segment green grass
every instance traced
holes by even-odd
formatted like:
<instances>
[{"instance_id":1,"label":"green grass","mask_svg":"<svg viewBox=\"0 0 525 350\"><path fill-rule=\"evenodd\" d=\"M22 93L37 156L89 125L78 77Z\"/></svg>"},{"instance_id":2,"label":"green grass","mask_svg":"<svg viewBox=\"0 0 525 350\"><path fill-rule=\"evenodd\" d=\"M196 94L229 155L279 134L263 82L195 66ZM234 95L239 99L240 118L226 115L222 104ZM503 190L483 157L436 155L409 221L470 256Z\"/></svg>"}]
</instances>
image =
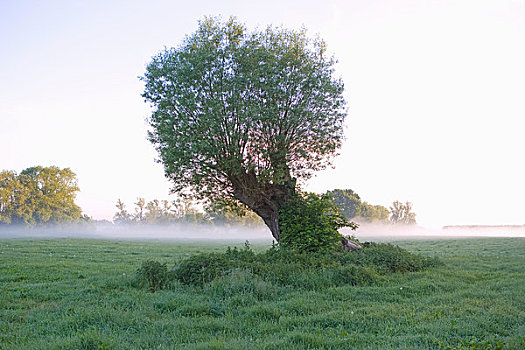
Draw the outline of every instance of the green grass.
<instances>
[{"instance_id":1,"label":"green grass","mask_svg":"<svg viewBox=\"0 0 525 350\"><path fill-rule=\"evenodd\" d=\"M62 239L46 240L0 240L0 349L382 349L525 349L525 239L501 239L418 241L395 242L409 251L439 258L444 264L421 272L383 275L380 282L367 286L344 286L307 290L272 284L241 271L202 287L177 284L169 289L152 293L132 286L133 276L144 261L153 258L171 267L183 258L201 252L223 252L227 244L110 241Z\"/></svg>"}]
</instances>

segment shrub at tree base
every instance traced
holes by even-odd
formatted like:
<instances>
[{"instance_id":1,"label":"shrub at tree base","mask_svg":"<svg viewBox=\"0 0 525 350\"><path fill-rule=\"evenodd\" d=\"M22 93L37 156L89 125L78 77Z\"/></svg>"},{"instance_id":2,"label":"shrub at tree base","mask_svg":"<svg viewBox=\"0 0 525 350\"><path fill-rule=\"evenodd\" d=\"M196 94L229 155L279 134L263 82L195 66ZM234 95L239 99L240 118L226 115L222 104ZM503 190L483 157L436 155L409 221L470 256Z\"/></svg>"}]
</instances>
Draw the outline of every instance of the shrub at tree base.
<instances>
[{"instance_id":1,"label":"shrub at tree base","mask_svg":"<svg viewBox=\"0 0 525 350\"><path fill-rule=\"evenodd\" d=\"M435 259L414 254L390 244L374 244L367 245L359 252L334 251L330 252L302 252L275 247L256 255L247 244L244 249L230 248L224 253L205 253L192 256L183 260L168 274L159 266L149 262L139 270L139 274L145 275L149 281L158 280L152 278L151 270L158 271L160 276L165 276L170 282L177 281L183 284L216 288L222 293L229 293L224 284L235 283L235 289L241 291L259 291L259 294L265 294L268 286L274 285L309 290L317 290L325 288L346 285L370 285L379 281L381 276L389 273L418 271L440 263ZM150 282L149 286L151 290L161 289L154 282ZM169 282L164 282L161 286L167 286Z\"/></svg>"},{"instance_id":2,"label":"shrub at tree base","mask_svg":"<svg viewBox=\"0 0 525 350\"><path fill-rule=\"evenodd\" d=\"M281 246L287 249L291 249L302 252L315 252L336 250L341 244L342 237L337 230L343 227L349 227L356 229L357 225L349 221L339 210L329 195L317 195L313 193L307 193L302 196L298 195L284 204L279 213L279 221L281 229Z\"/></svg>"}]
</instances>

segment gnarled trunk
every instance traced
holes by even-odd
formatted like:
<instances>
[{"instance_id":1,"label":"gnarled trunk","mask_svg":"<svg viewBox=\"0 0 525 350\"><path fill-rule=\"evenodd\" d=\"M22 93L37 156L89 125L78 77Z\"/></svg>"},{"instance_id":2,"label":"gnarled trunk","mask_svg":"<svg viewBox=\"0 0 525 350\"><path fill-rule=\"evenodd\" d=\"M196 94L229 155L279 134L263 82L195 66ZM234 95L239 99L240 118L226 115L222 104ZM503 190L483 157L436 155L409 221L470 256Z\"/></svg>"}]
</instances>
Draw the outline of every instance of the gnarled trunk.
<instances>
[{"instance_id":1,"label":"gnarled trunk","mask_svg":"<svg viewBox=\"0 0 525 350\"><path fill-rule=\"evenodd\" d=\"M281 238L281 233L279 223L279 210L285 202L294 197L296 180L290 177L284 184L264 183L259 182L254 171L248 171L231 177L232 184L234 189L234 197L245 205L259 215L270 230L276 242L280 242Z\"/></svg>"},{"instance_id":2,"label":"gnarled trunk","mask_svg":"<svg viewBox=\"0 0 525 350\"><path fill-rule=\"evenodd\" d=\"M264 222L270 230L273 236L277 243L279 243L281 239L281 233L279 223L279 211L272 208L259 208L256 212L263 220Z\"/></svg>"}]
</instances>

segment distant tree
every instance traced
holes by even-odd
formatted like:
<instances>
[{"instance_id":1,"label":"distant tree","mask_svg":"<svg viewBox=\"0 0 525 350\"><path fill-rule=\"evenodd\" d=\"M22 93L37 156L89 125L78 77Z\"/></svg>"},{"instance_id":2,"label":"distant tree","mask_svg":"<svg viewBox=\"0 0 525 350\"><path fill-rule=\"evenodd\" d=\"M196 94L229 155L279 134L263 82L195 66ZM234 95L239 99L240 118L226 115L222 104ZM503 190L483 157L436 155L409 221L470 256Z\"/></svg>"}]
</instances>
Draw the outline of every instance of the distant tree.
<instances>
[{"instance_id":1,"label":"distant tree","mask_svg":"<svg viewBox=\"0 0 525 350\"><path fill-rule=\"evenodd\" d=\"M161 200L162 209L161 207L162 212L162 216L164 221L167 222L173 221L174 215L173 216L172 205L168 200Z\"/></svg>"},{"instance_id":2,"label":"distant tree","mask_svg":"<svg viewBox=\"0 0 525 350\"><path fill-rule=\"evenodd\" d=\"M409 202L403 203L395 200L390 208L390 216L389 220L393 223L410 224L416 224L415 218L416 214L412 212L412 203Z\"/></svg>"},{"instance_id":3,"label":"distant tree","mask_svg":"<svg viewBox=\"0 0 525 350\"><path fill-rule=\"evenodd\" d=\"M366 202L363 202L357 193L350 189L337 189L327 192L341 212L347 219L358 219L359 221L378 222L386 222L388 219L389 213L387 208L379 205L372 205Z\"/></svg>"},{"instance_id":4,"label":"distant tree","mask_svg":"<svg viewBox=\"0 0 525 350\"><path fill-rule=\"evenodd\" d=\"M113 218L113 222L116 224L128 224L132 222L133 218L131 214L126 210L126 207L124 203L119 199L118 198L116 205L116 206L118 210L115 214Z\"/></svg>"},{"instance_id":5,"label":"distant tree","mask_svg":"<svg viewBox=\"0 0 525 350\"><path fill-rule=\"evenodd\" d=\"M161 222L162 220L163 215L163 211L160 205L160 201L156 199L147 203L146 208L145 206L146 211L144 217L145 222L149 224L157 224Z\"/></svg>"},{"instance_id":6,"label":"distant tree","mask_svg":"<svg viewBox=\"0 0 525 350\"><path fill-rule=\"evenodd\" d=\"M147 203L145 208L146 210L144 217L146 224L166 224L172 222L174 222L182 216L179 214L179 210L172 210L172 205L166 200L161 200L155 199Z\"/></svg>"},{"instance_id":7,"label":"distant tree","mask_svg":"<svg viewBox=\"0 0 525 350\"><path fill-rule=\"evenodd\" d=\"M192 203L187 199L179 199L172 201L154 199L146 204L146 200L139 196L135 202L134 215L127 212L125 204L118 198L116 205L117 211L112 219L115 224L158 224L181 223L211 223L207 215L194 208Z\"/></svg>"},{"instance_id":8,"label":"distant tree","mask_svg":"<svg viewBox=\"0 0 525 350\"><path fill-rule=\"evenodd\" d=\"M134 203L135 205L135 210L134 221L140 223L141 223L145 221L145 217L144 215L146 203L144 198L138 197L136 203Z\"/></svg>"},{"instance_id":9,"label":"distant tree","mask_svg":"<svg viewBox=\"0 0 525 350\"><path fill-rule=\"evenodd\" d=\"M88 220L88 216L83 216L80 207L74 203L76 194L79 190L77 183L76 175L68 168L61 169L55 166L47 167L36 166L23 170L19 175L11 171L1 171L0 176L0 222L6 223L31 225L53 223L71 223Z\"/></svg>"},{"instance_id":10,"label":"distant tree","mask_svg":"<svg viewBox=\"0 0 525 350\"><path fill-rule=\"evenodd\" d=\"M210 17L200 22L196 32L188 36L180 46L165 50L153 58L143 78L145 90L142 96L153 105L153 112L149 121L151 128L149 139L155 145L167 176L173 183L175 192L199 199L227 198L244 205L261 217L278 243L281 239L279 212L281 207L296 196L297 180L310 178L313 173L328 166L343 140L343 126L346 114L342 80L333 77L335 60L326 53L325 43L321 40L307 38L305 30L295 31L270 27L262 31L248 33L243 25L231 19L224 24Z\"/></svg>"},{"instance_id":11,"label":"distant tree","mask_svg":"<svg viewBox=\"0 0 525 350\"><path fill-rule=\"evenodd\" d=\"M331 196L331 197L343 215L348 219L350 219L361 216L362 212L362 204L360 196L351 189L335 189L326 193Z\"/></svg>"},{"instance_id":12,"label":"distant tree","mask_svg":"<svg viewBox=\"0 0 525 350\"><path fill-rule=\"evenodd\" d=\"M386 207L379 205L372 205L366 202L363 202L361 208L361 217L364 221L373 222L381 222L385 223L388 222L389 216L389 211Z\"/></svg>"}]
</instances>

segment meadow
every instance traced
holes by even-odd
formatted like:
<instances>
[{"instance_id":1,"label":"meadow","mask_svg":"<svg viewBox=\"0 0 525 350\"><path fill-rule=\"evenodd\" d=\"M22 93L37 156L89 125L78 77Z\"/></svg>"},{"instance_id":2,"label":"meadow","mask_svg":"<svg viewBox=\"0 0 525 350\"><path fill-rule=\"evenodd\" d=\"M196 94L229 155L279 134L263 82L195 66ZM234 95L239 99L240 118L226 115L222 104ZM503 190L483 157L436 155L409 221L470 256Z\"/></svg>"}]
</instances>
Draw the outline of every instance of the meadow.
<instances>
[{"instance_id":1,"label":"meadow","mask_svg":"<svg viewBox=\"0 0 525 350\"><path fill-rule=\"evenodd\" d=\"M145 260L154 259L172 266L185 257L202 252L221 252L234 243L215 242L130 241L61 238L57 239L0 239L0 349L525 349L525 238L515 238L399 241L395 243L411 252L438 258L443 263L418 272L384 274L377 283L363 286L342 286L308 289L251 281L249 277L240 273L226 284L216 283L202 286L174 285L169 289L151 292L146 288L137 288L133 282L136 271ZM269 247L255 244L254 249L260 251Z\"/></svg>"}]
</instances>

